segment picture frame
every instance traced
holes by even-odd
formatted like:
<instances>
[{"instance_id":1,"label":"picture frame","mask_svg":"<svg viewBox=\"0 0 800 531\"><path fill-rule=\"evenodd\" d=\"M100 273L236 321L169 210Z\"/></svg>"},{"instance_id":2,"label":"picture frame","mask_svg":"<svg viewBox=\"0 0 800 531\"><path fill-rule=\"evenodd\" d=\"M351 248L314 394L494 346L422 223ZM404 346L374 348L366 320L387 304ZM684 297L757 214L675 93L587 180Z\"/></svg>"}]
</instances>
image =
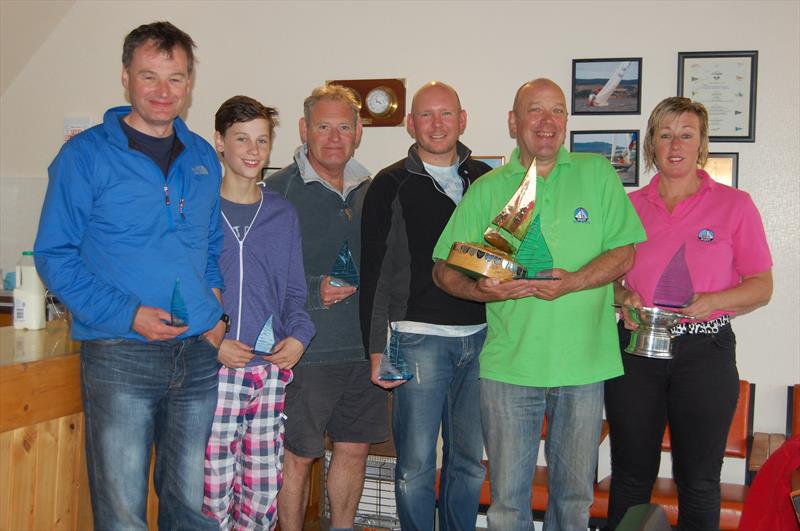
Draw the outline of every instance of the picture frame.
<instances>
[{"instance_id":1,"label":"picture frame","mask_svg":"<svg viewBox=\"0 0 800 531\"><path fill-rule=\"evenodd\" d=\"M283 168L284 167L263 167L261 175L261 179L262 181L266 179L270 176Z\"/></svg>"},{"instance_id":2,"label":"picture frame","mask_svg":"<svg viewBox=\"0 0 800 531\"><path fill-rule=\"evenodd\" d=\"M607 59L572 59L572 115L641 115L641 86L642 58L609 58Z\"/></svg>"},{"instance_id":3,"label":"picture frame","mask_svg":"<svg viewBox=\"0 0 800 531\"><path fill-rule=\"evenodd\" d=\"M501 155L472 155L471 158L485 163L493 169L501 166L505 164L505 156Z\"/></svg>"},{"instance_id":4,"label":"picture frame","mask_svg":"<svg viewBox=\"0 0 800 531\"><path fill-rule=\"evenodd\" d=\"M738 189L738 152L715 152L709 154L704 169L711 177L715 181Z\"/></svg>"},{"instance_id":5,"label":"picture frame","mask_svg":"<svg viewBox=\"0 0 800 531\"><path fill-rule=\"evenodd\" d=\"M706 107L709 117L709 141L714 142L755 142L758 50L744 51L694 52L678 52L678 78L677 94L701 103Z\"/></svg>"},{"instance_id":6,"label":"picture frame","mask_svg":"<svg viewBox=\"0 0 800 531\"><path fill-rule=\"evenodd\" d=\"M640 130L584 130L582 131L571 131L570 136L570 151L574 153L596 153L605 157L614 167L624 187L639 187L639 151L638 144L640 136Z\"/></svg>"}]
</instances>

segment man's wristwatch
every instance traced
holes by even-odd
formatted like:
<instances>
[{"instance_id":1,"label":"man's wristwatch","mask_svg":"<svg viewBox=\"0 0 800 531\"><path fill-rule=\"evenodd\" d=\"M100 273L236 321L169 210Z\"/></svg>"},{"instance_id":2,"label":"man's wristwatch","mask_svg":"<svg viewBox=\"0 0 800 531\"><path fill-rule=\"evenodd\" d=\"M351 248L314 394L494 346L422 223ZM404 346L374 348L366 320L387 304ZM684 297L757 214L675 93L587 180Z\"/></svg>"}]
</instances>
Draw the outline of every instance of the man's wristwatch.
<instances>
[{"instance_id":1,"label":"man's wristwatch","mask_svg":"<svg viewBox=\"0 0 800 531\"><path fill-rule=\"evenodd\" d=\"M223 313L219 320L225 322L225 332L226 334L230 332L231 326L231 319L229 315L225 313Z\"/></svg>"}]
</instances>

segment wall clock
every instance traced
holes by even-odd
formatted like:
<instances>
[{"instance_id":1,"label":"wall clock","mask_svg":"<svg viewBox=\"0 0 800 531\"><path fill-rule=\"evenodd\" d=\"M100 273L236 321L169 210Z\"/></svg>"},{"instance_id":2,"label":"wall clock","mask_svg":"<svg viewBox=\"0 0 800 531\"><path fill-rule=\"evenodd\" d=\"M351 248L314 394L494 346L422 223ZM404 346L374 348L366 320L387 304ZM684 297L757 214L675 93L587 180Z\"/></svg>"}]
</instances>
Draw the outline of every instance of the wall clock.
<instances>
[{"instance_id":1,"label":"wall clock","mask_svg":"<svg viewBox=\"0 0 800 531\"><path fill-rule=\"evenodd\" d=\"M326 81L327 83L341 85L352 89L358 96L361 104L360 115L364 126L372 127L391 126L399 126L404 124L406 109L406 94L405 79L396 78L392 79L333 80Z\"/></svg>"}]
</instances>

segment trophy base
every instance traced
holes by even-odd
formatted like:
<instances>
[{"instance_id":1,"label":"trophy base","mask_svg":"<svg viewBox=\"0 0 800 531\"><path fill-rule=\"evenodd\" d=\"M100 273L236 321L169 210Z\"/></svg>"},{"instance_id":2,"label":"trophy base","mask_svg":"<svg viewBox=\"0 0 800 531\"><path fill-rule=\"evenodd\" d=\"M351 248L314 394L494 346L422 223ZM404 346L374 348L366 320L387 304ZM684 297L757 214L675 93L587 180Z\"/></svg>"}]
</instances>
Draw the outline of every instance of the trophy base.
<instances>
[{"instance_id":1,"label":"trophy base","mask_svg":"<svg viewBox=\"0 0 800 531\"><path fill-rule=\"evenodd\" d=\"M638 329L631 331L631 337L628 345L625 349L625 353L646 357L660 359L672 359L671 351L672 339L670 329L686 316L679 313L656 307L648 307L636 308L628 306L627 308L634 322L640 325Z\"/></svg>"},{"instance_id":2,"label":"trophy base","mask_svg":"<svg viewBox=\"0 0 800 531\"><path fill-rule=\"evenodd\" d=\"M662 331L652 328L640 327L640 330L632 331L628 346L624 349L626 353L639 356L658 359L672 359L671 348L672 337L668 334L660 333Z\"/></svg>"},{"instance_id":3,"label":"trophy base","mask_svg":"<svg viewBox=\"0 0 800 531\"><path fill-rule=\"evenodd\" d=\"M474 244L459 242L455 242L452 246L446 262L451 267L473 278L494 278L502 281L525 278L527 274L526 268L514 261L510 255L493 247L481 244Z\"/></svg>"}]
</instances>

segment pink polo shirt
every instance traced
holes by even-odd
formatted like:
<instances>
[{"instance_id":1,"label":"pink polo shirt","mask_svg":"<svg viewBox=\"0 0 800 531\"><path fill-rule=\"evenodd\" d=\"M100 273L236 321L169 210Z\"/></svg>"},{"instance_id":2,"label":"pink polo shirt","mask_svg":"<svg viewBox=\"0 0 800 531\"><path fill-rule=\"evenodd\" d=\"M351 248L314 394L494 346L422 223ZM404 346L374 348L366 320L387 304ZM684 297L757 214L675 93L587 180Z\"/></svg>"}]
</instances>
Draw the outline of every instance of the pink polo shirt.
<instances>
[{"instance_id":1,"label":"pink polo shirt","mask_svg":"<svg viewBox=\"0 0 800 531\"><path fill-rule=\"evenodd\" d=\"M685 243L685 258L695 292L716 292L739 285L742 277L765 272L771 268L772 260L759 212L747 193L713 181L704 170L697 170L702 182L697 192L682 201L670 213L658 192L659 174L653 177L649 185L628 194L647 232L647 241L637 244L634 265L625 278L626 287L639 293L645 306L652 306L655 289L661 275L673 257ZM728 312L715 312L710 319L717 317Z\"/></svg>"}]
</instances>

